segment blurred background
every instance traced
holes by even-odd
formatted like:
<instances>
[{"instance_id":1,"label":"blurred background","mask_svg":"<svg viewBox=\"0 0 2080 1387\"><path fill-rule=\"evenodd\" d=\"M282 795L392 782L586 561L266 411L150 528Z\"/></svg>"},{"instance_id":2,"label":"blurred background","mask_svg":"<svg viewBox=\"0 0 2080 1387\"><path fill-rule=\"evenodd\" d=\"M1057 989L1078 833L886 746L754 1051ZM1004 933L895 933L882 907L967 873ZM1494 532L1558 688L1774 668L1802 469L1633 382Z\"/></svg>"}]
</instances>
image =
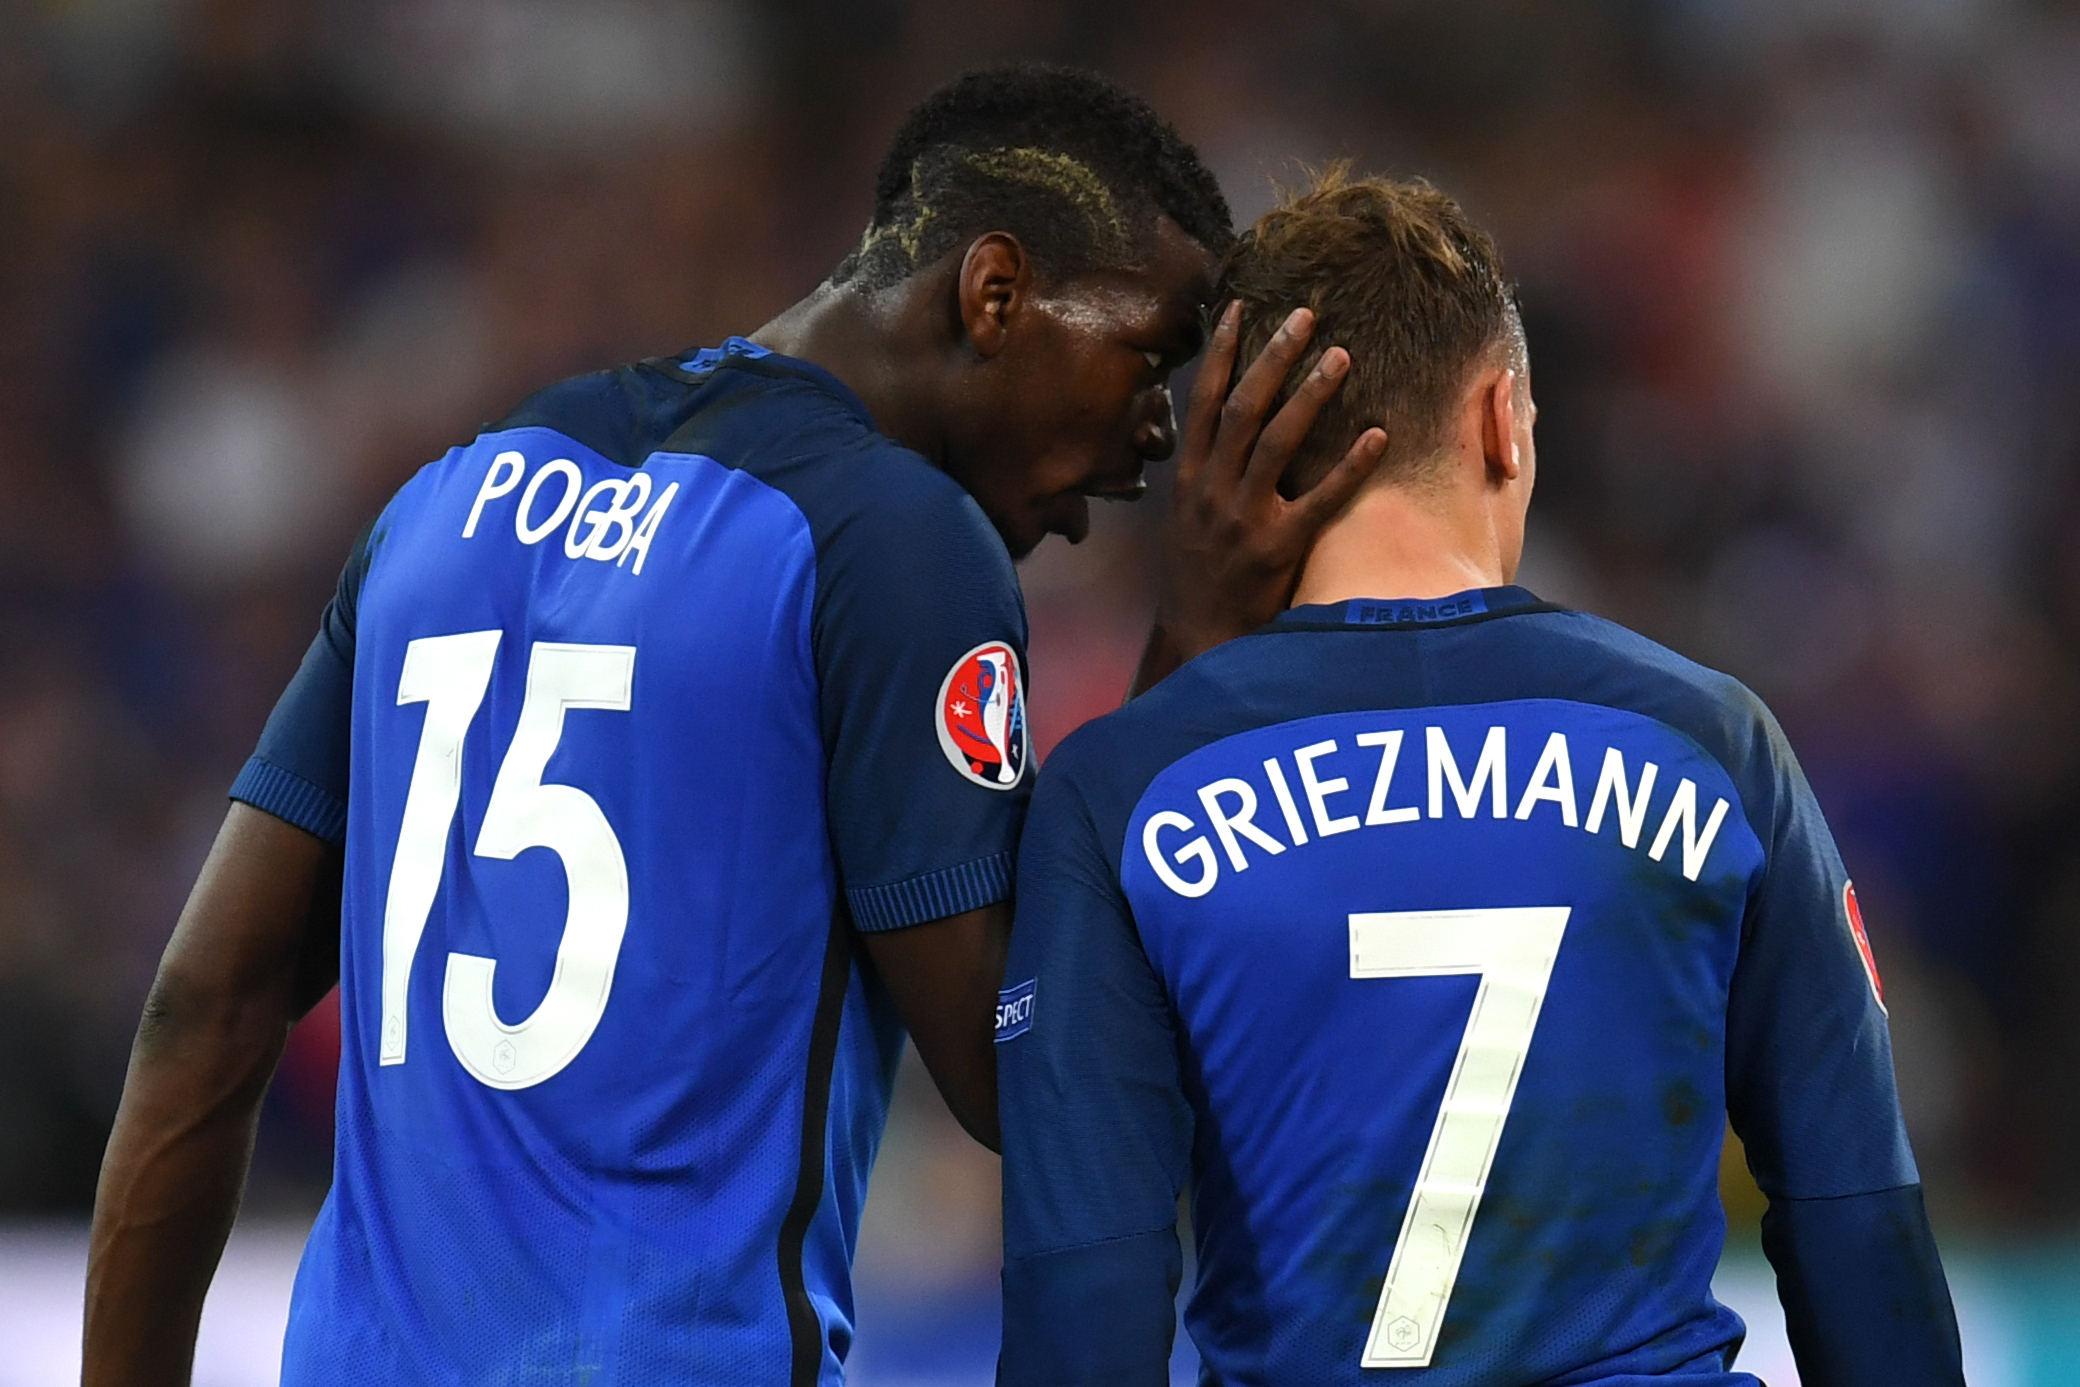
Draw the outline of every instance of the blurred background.
<instances>
[{"instance_id":1,"label":"blurred background","mask_svg":"<svg viewBox=\"0 0 2080 1387\"><path fill-rule=\"evenodd\" d=\"M967 64L1034 56L1098 66L1146 95L1205 154L1245 222L1304 159L1433 178L1495 231L1523 288L1541 416L1541 483L1523 581L1544 596L1617 619L1755 686L1789 727L1852 868L1886 984L1902 1093L1980 1382L2080 1382L2080 474L2080 4L2022 0L1329 0L1284 6L1193 0L7 0L0 7L0 1333L0 1383L57 1382L73 1369L84 1220L141 998L240 763L307 642L352 535L410 473L550 379L748 332L821 280L866 223L873 165L906 106ZM993 1351L996 1169L907 1074L863 1238L859 1382L984 1382ZM197 1383L270 1383L289 1268L327 1178L337 1012L324 1006L298 1031L268 1105L246 1219L210 1317ZM1033 620L1032 719L1040 750L1120 700L1149 613L1161 481L1149 504L1108 508L1081 549L1050 541L1022 571ZM1731 1155L1725 1190L1735 1229L1723 1282L1755 1328L1748 1365L1792 1381L1753 1229L1759 1204Z\"/></svg>"}]
</instances>

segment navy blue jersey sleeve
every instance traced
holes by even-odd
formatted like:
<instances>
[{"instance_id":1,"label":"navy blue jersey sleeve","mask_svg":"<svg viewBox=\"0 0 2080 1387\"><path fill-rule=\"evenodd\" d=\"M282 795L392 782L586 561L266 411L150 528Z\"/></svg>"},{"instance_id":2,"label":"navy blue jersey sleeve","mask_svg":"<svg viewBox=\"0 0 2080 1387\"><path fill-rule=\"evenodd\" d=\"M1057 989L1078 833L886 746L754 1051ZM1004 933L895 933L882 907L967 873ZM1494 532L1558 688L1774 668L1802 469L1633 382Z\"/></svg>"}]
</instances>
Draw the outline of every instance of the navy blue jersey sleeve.
<instances>
[{"instance_id":1,"label":"navy blue jersey sleeve","mask_svg":"<svg viewBox=\"0 0 2080 1387\"><path fill-rule=\"evenodd\" d=\"M375 528L373 522L356 540L333 597L321 617L319 630L296 673L266 722L255 751L233 783L229 795L335 844L344 840L347 808L356 609Z\"/></svg>"},{"instance_id":2,"label":"navy blue jersey sleeve","mask_svg":"<svg viewBox=\"0 0 2080 1387\"><path fill-rule=\"evenodd\" d=\"M1898 1103L1880 983L1853 891L1816 801L1777 725L1766 717L1761 745L1773 789L1766 869L1751 901L1728 1003L1728 1110L1758 1184L1771 1202L1763 1227L1765 1250L1776 1270L1793 1348L1805 1380L1835 1384L1961 1384L1959 1340L1951 1301L1927 1219Z\"/></svg>"},{"instance_id":3,"label":"navy blue jersey sleeve","mask_svg":"<svg viewBox=\"0 0 2080 1387\"><path fill-rule=\"evenodd\" d=\"M1182 1084L1172 1009L1139 941L1115 873L1072 778L1053 765L1040 783L1021 847L1018 906L999 1027L1005 1243L1003 1336L998 1378L1002 1384L1166 1384L1182 1256L1175 1228L1177 1199L1188 1175L1193 1126Z\"/></svg>"},{"instance_id":4,"label":"navy blue jersey sleeve","mask_svg":"<svg viewBox=\"0 0 2080 1387\"><path fill-rule=\"evenodd\" d=\"M814 639L829 767L827 790L831 834L854 923L869 931L904 927L990 905L1009 897L1018 835L1029 793L1025 687L1026 621L1015 572L1001 541L973 500L954 483L911 455L858 457L858 473L841 484L873 490L845 509L819 542Z\"/></svg>"},{"instance_id":5,"label":"navy blue jersey sleeve","mask_svg":"<svg viewBox=\"0 0 2080 1387\"><path fill-rule=\"evenodd\" d=\"M1762 1223L1763 1247L1777 1273L1787 1332L1803 1382L1854 1387L1883 1385L1962 1387L1961 1344L1952 1303L1918 1183L1888 1190L1834 1199L1772 1199Z\"/></svg>"}]
</instances>

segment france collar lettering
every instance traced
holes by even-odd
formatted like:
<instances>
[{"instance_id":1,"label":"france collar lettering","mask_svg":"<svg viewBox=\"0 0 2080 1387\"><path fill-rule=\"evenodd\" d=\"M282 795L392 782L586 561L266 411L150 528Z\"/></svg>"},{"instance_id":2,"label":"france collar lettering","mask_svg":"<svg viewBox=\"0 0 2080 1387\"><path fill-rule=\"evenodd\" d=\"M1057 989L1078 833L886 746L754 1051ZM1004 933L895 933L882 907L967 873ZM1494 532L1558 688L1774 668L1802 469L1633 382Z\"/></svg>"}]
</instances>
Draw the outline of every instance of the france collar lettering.
<instances>
[{"instance_id":1,"label":"france collar lettering","mask_svg":"<svg viewBox=\"0 0 2080 1387\"><path fill-rule=\"evenodd\" d=\"M1473 623L1516 614L1566 610L1517 585L1470 589L1437 597L1353 597L1296 606L1280 614L1265 630L1412 629Z\"/></svg>"},{"instance_id":2,"label":"france collar lettering","mask_svg":"<svg viewBox=\"0 0 2080 1387\"><path fill-rule=\"evenodd\" d=\"M1344 619L1351 624L1376 625L1442 621L1486 613L1489 609L1485 592L1478 588L1435 599L1351 599L1345 603Z\"/></svg>"}]
</instances>

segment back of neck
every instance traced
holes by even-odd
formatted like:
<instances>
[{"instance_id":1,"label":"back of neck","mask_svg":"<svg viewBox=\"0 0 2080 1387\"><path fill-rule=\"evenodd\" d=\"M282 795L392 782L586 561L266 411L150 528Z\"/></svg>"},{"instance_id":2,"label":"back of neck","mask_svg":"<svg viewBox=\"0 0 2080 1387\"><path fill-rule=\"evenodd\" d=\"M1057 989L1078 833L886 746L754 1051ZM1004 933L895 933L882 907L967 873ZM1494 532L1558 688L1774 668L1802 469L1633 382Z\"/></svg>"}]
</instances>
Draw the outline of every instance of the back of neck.
<instances>
[{"instance_id":1,"label":"back of neck","mask_svg":"<svg viewBox=\"0 0 2080 1387\"><path fill-rule=\"evenodd\" d=\"M902 295L888 296L887 303L827 283L752 333L749 340L774 351L816 364L840 380L862 401L881 433L934 460L943 451L931 408L920 406L922 392L913 373L902 368L932 357L920 342L919 315Z\"/></svg>"},{"instance_id":2,"label":"back of neck","mask_svg":"<svg viewBox=\"0 0 2080 1387\"><path fill-rule=\"evenodd\" d=\"M1508 582L1490 508L1450 487L1432 491L1391 485L1370 486L1320 535L1305 565L1293 599L1294 606L1339 602L1354 598L1435 598L1472 588L1495 586Z\"/></svg>"}]
</instances>

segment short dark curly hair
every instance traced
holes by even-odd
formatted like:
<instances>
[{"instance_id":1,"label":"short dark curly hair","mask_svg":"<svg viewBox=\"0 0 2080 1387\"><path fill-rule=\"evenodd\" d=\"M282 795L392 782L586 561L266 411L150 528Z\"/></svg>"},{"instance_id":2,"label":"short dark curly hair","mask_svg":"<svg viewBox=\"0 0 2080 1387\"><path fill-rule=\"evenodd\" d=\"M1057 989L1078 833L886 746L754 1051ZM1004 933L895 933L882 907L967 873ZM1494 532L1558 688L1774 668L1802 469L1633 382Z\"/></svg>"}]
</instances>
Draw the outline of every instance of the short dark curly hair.
<instances>
[{"instance_id":1,"label":"short dark curly hair","mask_svg":"<svg viewBox=\"0 0 2080 1387\"><path fill-rule=\"evenodd\" d=\"M1147 103L1093 72L1025 62L970 71L932 93L907 114L879 168L872 219L861 240L832 273L831 283L874 290L890 286L977 236L997 230L1016 235L1042 275L1060 279L1099 269L1130 267L1139 260L1161 214L1214 256L1224 255L1234 241L1230 211L1216 181L1191 147Z\"/></svg>"}]
</instances>

